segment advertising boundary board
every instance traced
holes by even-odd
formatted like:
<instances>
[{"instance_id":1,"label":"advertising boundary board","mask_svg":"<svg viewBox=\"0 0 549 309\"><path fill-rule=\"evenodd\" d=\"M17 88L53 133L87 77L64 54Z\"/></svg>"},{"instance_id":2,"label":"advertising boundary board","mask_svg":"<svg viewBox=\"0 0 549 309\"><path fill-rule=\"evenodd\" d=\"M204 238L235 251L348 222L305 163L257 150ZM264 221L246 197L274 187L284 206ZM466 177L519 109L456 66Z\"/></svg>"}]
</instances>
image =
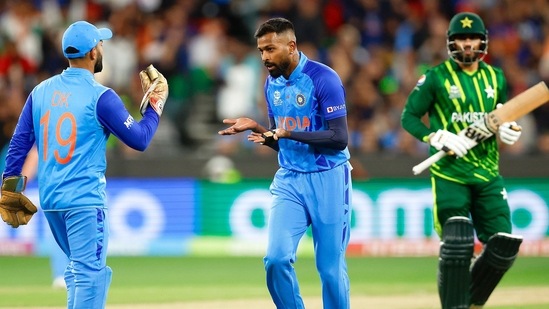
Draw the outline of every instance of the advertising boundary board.
<instances>
[{"instance_id":1,"label":"advertising boundary board","mask_svg":"<svg viewBox=\"0 0 549 309\"><path fill-rule=\"evenodd\" d=\"M215 183L189 178L110 178L107 184L107 190L111 235L109 255L149 255L170 256L193 255L249 255L260 256L264 254L267 238L266 227L270 205L269 180L248 179L234 184ZM439 239L434 230L431 208L432 196L428 179L374 179L367 181L354 181L353 196L352 228L348 254L355 256L430 256L438 254ZM520 254L532 256L549 256L549 192L548 179L506 179L507 195L511 209L514 233L525 237ZM47 255L53 243L43 214L41 210L31 221L29 225L14 229L4 224L0 225L0 255ZM312 255L311 233L307 232L302 241L299 254ZM38 204L38 192L36 184L30 183L25 193ZM477 251L482 247L477 243Z\"/></svg>"}]
</instances>

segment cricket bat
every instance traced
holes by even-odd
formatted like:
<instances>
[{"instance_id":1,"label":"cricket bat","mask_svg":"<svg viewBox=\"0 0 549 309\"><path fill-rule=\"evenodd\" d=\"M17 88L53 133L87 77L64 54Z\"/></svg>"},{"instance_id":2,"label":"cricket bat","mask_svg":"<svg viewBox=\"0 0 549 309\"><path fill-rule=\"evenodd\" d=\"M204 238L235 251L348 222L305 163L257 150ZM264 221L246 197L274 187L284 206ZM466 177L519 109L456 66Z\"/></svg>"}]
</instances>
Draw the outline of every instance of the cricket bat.
<instances>
[{"instance_id":1,"label":"cricket bat","mask_svg":"<svg viewBox=\"0 0 549 309\"><path fill-rule=\"evenodd\" d=\"M514 121L529 113L540 106L549 101L549 89L546 84L542 81L524 91L508 101L500 108L494 110L487 114L483 120L472 124L457 134L465 138L470 149L498 132L499 126L504 123ZM448 154L445 151L441 150L436 153L412 168L413 174L418 175Z\"/></svg>"}]
</instances>

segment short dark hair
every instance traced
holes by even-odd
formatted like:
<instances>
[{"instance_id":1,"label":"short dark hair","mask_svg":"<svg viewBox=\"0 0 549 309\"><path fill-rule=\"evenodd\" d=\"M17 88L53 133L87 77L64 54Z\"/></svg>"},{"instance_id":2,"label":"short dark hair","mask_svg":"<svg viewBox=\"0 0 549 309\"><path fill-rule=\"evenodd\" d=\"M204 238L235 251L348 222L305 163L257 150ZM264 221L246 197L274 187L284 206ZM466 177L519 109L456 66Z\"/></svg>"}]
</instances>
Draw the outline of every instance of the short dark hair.
<instances>
[{"instance_id":1,"label":"short dark hair","mask_svg":"<svg viewBox=\"0 0 549 309\"><path fill-rule=\"evenodd\" d=\"M294 32L294 27L292 23L288 20L280 17L275 17L277 18L272 18L266 21L260 25L256 31L254 36L256 39L265 35L269 33L275 33L279 34L285 32L289 30Z\"/></svg>"}]
</instances>

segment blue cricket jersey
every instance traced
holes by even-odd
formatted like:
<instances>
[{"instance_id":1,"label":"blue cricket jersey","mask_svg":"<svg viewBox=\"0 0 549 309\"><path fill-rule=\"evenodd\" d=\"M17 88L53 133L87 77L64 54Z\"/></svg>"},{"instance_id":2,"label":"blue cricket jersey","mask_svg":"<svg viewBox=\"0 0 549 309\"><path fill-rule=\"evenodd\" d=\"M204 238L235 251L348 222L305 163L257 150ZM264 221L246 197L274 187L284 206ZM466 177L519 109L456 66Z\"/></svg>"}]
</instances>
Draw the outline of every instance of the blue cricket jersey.
<instances>
[{"instance_id":1,"label":"blue cricket jersey","mask_svg":"<svg viewBox=\"0 0 549 309\"><path fill-rule=\"evenodd\" d=\"M106 143L111 132L129 146L138 150L145 150L158 127L159 117L150 106L140 122L136 122L129 113L118 95L111 89L96 82L91 71L77 68L68 68L61 73L44 81L34 88L27 100L23 109L9 147L4 177L19 175L27 153L35 142L39 153L37 174L41 207L44 211L72 209L86 207L104 207L106 195L105 187L106 155Z\"/></svg>"},{"instance_id":2,"label":"blue cricket jersey","mask_svg":"<svg viewBox=\"0 0 549 309\"><path fill-rule=\"evenodd\" d=\"M267 77L264 89L268 112L268 116L274 118L276 127L290 131L303 132L314 132L328 129L327 121L346 115L345 92L341 80L335 71L322 63L310 60L300 51L300 60L298 65L291 74L288 80L281 76L275 79L271 76ZM281 139L277 142L279 146L278 157L280 167L298 172L317 172L331 169L348 161L350 157L349 149L339 150L313 146L305 143L289 139Z\"/></svg>"}]
</instances>

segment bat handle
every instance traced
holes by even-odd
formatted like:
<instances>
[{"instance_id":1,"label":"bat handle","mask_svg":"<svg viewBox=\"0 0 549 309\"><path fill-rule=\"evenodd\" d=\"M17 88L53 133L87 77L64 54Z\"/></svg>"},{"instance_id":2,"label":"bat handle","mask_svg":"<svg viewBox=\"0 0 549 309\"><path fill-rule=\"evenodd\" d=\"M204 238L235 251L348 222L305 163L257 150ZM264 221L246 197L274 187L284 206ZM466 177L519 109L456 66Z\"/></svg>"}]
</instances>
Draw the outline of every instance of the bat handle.
<instances>
[{"instance_id":1,"label":"bat handle","mask_svg":"<svg viewBox=\"0 0 549 309\"><path fill-rule=\"evenodd\" d=\"M429 157L420 163L414 166L412 169L414 175L418 175L428 168L433 164L447 155L445 151L441 150Z\"/></svg>"}]
</instances>

